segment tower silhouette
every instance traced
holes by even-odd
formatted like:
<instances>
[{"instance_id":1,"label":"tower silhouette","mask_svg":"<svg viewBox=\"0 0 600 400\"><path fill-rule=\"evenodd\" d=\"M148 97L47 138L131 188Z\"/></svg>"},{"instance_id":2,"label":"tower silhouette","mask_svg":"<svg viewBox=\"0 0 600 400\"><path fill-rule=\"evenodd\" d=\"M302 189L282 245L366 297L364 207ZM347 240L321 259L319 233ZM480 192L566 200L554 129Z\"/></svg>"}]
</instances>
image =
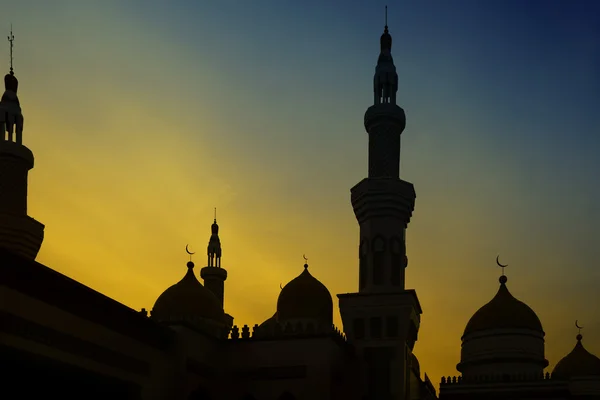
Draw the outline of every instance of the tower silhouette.
<instances>
[{"instance_id":1,"label":"tower silhouette","mask_svg":"<svg viewBox=\"0 0 600 400\"><path fill-rule=\"evenodd\" d=\"M224 303L224 283L227 278L227 271L221 267L221 245L219 235L219 227L216 220L216 214L211 229L211 236L208 243L207 254L208 257L207 266L201 269L200 274L204 282L205 287L212 291L219 300L222 307Z\"/></svg>"},{"instance_id":2,"label":"tower silhouette","mask_svg":"<svg viewBox=\"0 0 600 400\"><path fill-rule=\"evenodd\" d=\"M32 151L22 144L22 137L24 120L17 92L19 83L14 73L12 65L12 48L14 37L11 32L9 39L11 50L11 65L10 72L4 78L5 90L0 101L0 129L2 133L0 140L0 247L8 249L31 259L35 259L41 246L44 235L44 225L28 216L27 207L28 171L34 167L34 157Z\"/></svg>"},{"instance_id":3,"label":"tower silhouette","mask_svg":"<svg viewBox=\"0 0 600 400\"><path fill-rule=\"evenodd\" d=\"M415 290L405 290L405 270L408 260L406 256L405 231L413 212L416 195L412 184L400 179L400 138L406 123L404 110L396 104L398 78L391 53L392 39L387 26L387 10L386 6L386 24L380 40L380 51L374 78L374 104L366 110L364 120L365 128L369 136L368 159L368 177L351 189L351 201L360 229L359 262L359 292L339 295L341 315L346 336L355 345L368 373L363 395L370 399L407 399L409 388L409 365L419 326L421 310Z\"/></svg>"}]
</instances>

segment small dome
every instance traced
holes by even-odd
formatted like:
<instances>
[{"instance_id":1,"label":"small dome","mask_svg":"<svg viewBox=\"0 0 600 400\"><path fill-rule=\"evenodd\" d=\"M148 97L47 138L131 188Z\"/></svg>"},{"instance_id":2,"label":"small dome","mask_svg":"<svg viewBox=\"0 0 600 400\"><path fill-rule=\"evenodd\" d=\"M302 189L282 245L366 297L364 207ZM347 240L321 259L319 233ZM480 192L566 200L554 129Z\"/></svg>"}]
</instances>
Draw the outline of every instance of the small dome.
<instances>
[{"instance_id":1,"label":"small dome","mask_svg":"<svg viewBox=\"0 0 600 400\"><path fill-rule=\"evenodd\" d=\"M572 351L558 362L553 371L551 376L561 379L568 379L574 377L600 376L600 359L586 350L581 342L582 336L578 334L577 339L577 343Z\"/></svg>"},{"instance_id":2,"label":"small dome","mask_svg":"<svg viewBox=\"0 0 600 400\"><path fill-rule=\"evenodd\" d=\"M309 273L307 263L303 272L297 277L291 281L281 290L277 304L277 318L279 322L296 319L309 319L319 323L330 325L333 323L333 301L330 293L326 287Z\"/></svg>"},{"instance_id":3,"label":"small dome","mask_svg":"<svg viewBox=\"0 0 600 400\"><path fill-rule=\"evenodd\" d=\"M476 331L496 329L504 329L519 328L535 330L543 333L542 325L539 319L535 313L529 306L513 297L506 286L507 277L503 276L499 279L501 284L497 293L493 299L478 310L471 318L466 326L463 337Z\"/></svg>"},{"instance_id":4,"label":"small dome","mask_svg":"<svg viewBox=\"0 0 600 400\"><path fill-rule=\"evenodd\" d=\"M223 321L224 313L222 306L216 296L208 289L203 286L197 279L193 271L194 264L188 261L188 270L182 280L167 289L159 296L154 305L152 312L152 317L160 321L193 319L200 318L210 319L216 321Z\"/></svg>"}]
</instances>

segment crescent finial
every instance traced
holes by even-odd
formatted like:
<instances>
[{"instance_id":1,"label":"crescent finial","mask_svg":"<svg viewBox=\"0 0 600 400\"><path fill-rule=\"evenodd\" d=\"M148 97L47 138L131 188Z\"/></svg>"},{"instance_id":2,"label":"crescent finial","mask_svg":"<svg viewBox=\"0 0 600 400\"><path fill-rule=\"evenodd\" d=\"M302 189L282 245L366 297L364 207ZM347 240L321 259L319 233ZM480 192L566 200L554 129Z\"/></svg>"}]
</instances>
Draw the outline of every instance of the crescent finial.
<instances>
[{"instance_id":1,"label":"crescent finial","mask_svg":"<svg viewBox=\"0 0 600 400\"><path fill-rule=\"evenodd\" d=\"M305 254L303 254L303 258L305 261L306 263L308 261L307 256L306 258Z\"/></svg>"},{"instance_id":2,"label":"crescent finial","mask_svg":"<svg viewBox=\"0 0 600 400\"><path fill-rule=\"evenodd\" d=\"M283 288L281 282L280 285L280 290L284 289Z\"/></svg>"},{"instance_id":3,"label":"crescent finial","mask_svg":"<svg viewBox=\"0 0 600 400\"><path fill-rule=\"evenodd\" d=\"M188 243L187 245L186 243L186 252L190 255L196 254L194 253L196 252L190 252L189 247Z\"/></svg>"},{"instance_id":4,"label":"crescent finial","mask_svg":"<svg viewBox=\"0 0 600 400\"><path fill-rule=\"evenodd\" d=\"M584 328L580 326L579 327L578 320L575 321L575 326L580 330Z\"/></svg>"},{"instance_id":5,"label":"crescent finial","mask_svg":"<svg viewBox=\"0 0 600 400\"><path fill-rule=\"evenodd\" d=\"M498 266L502 268L502 274L504 277L504 267L505 269L508 265L509 264L504 264L504 265L500 263L499 258L499 254L496 258L496 262Z\"/></svg>"}]
</instances>

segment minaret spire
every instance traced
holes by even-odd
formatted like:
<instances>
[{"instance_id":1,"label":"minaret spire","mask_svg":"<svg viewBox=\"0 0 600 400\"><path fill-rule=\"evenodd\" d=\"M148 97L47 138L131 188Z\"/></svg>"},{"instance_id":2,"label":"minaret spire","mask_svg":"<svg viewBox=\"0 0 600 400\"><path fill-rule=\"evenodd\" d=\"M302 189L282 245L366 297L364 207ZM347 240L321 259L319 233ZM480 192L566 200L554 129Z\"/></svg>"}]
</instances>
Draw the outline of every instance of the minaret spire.
<instances>
[{"instance_id":1,"label":"minaret spire","mask_svg":"<svg viewBox=\"0 0 600 400\"><path fill-rule=\"evenodd\" d=\"M387 4L385 7L385 31L386 33L388 29L387 18Z\"/></svg>"},{"instance_id":2,"label":"minaret spire","mask_svg":"<svg viewBox=\"0 0 600 400\"><path fill-rule=\"evenodd\" d=\"M0 243L0 247L13 251L31 259L35 259L43 241L44 226L40 223L27 215L27 201L28 171L34 167L34 155L22 142L23 124L24 120L17 93L19 82L14 74L13 63L13 55L14 37L12 27L8 37L10 60L10 71L4 76L5 90L0 100Z\"/></svg>"},{"instance_id":3,"label":"minaret spire","mask_svg":"<svg viewBox=\"0 0 600 400\"><path fill-rule=\"evenodd\" d=\"M398 78L391 53L392 39L388 29L387 12L387 5L385 8L385 22L384 31L380 39L380 54L378 59L374 81L374 105L385 103L396 104L396 94L398 87Z\"/></svg>"},{"instance_id":4,"label":"minaret spire","mask_svg":"<svg viewBox=\"0 0 600 400\"><path fill-rule=\"evenodd\" d=\"M208 267L221 267L221 245L219 235L219 227L217 223L216 216L216 207L215 209L214 221L211 227L211 236L209 240L207 251L208 259Z\"/></svg>"},{"instance_id":5,"label":"minaret spire","mask_svg":"<svg viewBox=\"0 0 600 400\"><path fill-rule=\"evenodd\" d=\"M14 37L12 29L12 23L11 26L10 35L8 36L8 40L10 44L10 75L14 75L13 64L13 47Z\"/></svg>"},{"instance_id":6,"label":"minaret spire","mask_svg":"<svg viewBox=\"0 0 600 400\"><path fill-rule=\"evenodd\" d=\"M208 245L207 251L208 259L207 266L201 269L200 274L204 281L205 286L215 294L222 304L224 300L224 282L227 278L227 271L221 267L221 255L222 253L219 235L219 227L216 218L216 208L214 208L214 221L211 227L211 234Z\"/></svg>"}]
</instances>

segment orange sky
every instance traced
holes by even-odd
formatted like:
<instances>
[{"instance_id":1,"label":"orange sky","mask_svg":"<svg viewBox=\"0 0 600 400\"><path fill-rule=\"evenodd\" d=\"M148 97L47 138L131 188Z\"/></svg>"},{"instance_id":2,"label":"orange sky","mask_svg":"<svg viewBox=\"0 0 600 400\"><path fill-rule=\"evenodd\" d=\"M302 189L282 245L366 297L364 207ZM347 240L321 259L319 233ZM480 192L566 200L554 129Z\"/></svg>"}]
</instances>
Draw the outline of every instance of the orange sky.
<instances>
[{"instance_id":1,"label":"orange sky","mask_svg":"<svg viewBox=\"0 0 600 400\"><path fill-rule=\"evenodd\" d=\"M260 323L274 313L280 286L301 273L304 253L309 259L311 273L329 288L336 304L335 323L341 327L335 294L356 291L358 275L358 227L351 208L349 189L367 174L367 136L362 125L362 115L372 100L371 85L377 53L380 25L362 26L369 40L342 55L357 68L339 74L334 56L314 60L296 54L291 61L268 56L276 44L244 43L244 32L233 29L226 34L240 41L236 49L189 51L206 45L198 32L192 45L173 39L174 32L130 15L115 5L69 5L48 16L43 9L30 14L14 5L19 29L15 34L19 94L25 117L24 143L35 153L36 165L30 174L29 214L46 225L45 240L37 260L133 308L149 310L160 293L185 275L186 244L200 255L194 261L202 267L214 210L217 206L224 266L228 271L224 306L239 325ZM416 289L424 311L416 352L423 369L437 385L442 375L455 375L462 332L470 316L496 293L500 271L494 264L497 253L507 265L508 286L514 296L530 305L537 312L547 333L546 353L551 367L575 345L575 318L583 324L586 348L600 354L600 315L593 305L599 302L600 269L591 267L599 250L592 239L600 217L576 212L577 208L600 201L596 188L553 186L558 176L549 170L540 182L525 180L523 160L514 157L525 142L496 145L488 137L473 135L497 127L503 118L466 97L450 102L461 82L435 87L410 66L397 62L401 81L421 81L420 90L408 88L399 94L399 103L406 108L408 124L402 140L402 178L414 183L417 194L415 213L407 231L408 258L407 287ZM296 66L289 78L278 80L275 61ZM257 58L246 55L233 64L226 56L256 45ZM515 130L533 123L520 117ZM345 40L330 38L342 48ZM461 69L450 60L447 69ZM54 17L73 23L58 24ZM354 28L347 27L345 41Z\"/></svg>"}]
</instances>

